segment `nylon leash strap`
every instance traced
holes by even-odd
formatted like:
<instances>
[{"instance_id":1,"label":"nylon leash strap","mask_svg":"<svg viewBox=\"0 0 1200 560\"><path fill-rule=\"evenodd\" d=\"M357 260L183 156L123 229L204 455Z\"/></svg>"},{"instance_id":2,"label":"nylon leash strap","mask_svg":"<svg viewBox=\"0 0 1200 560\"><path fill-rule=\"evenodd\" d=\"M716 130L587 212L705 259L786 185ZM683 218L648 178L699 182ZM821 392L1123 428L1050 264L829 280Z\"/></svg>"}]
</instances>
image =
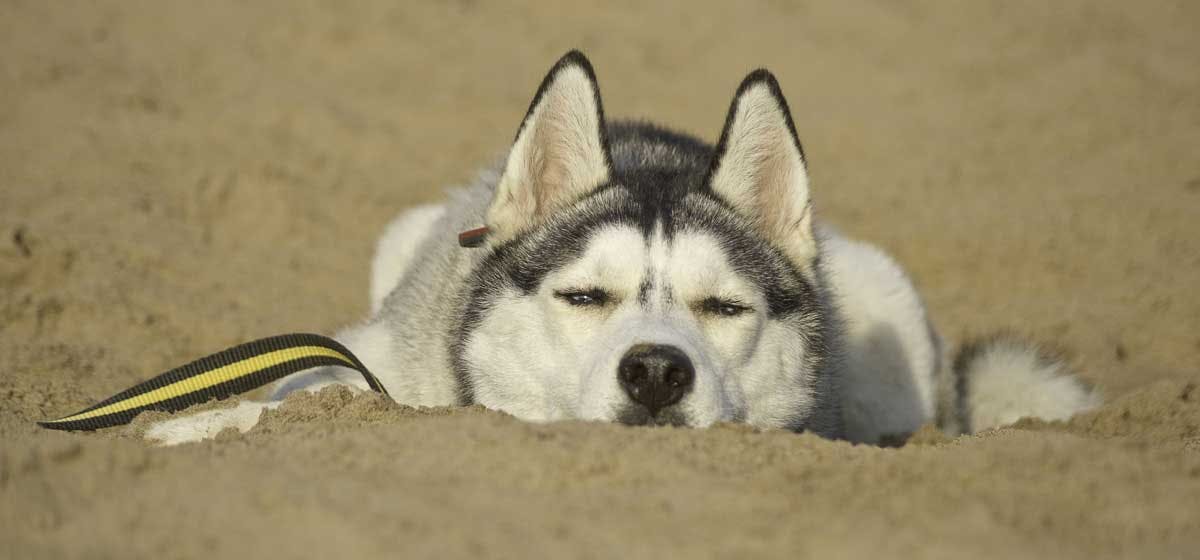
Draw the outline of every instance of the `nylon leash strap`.
<instances>
[{"instance_id":1,"label":"nylon leash strap","mask_svg":"<svg viewBox=\"0 0 1200 560\"><path fill-rule=\"evenodd\" d=\"M341 366L359 371L373 391L386 395L386 390L374 375L343 345L328 337L312 334L287 334L248 342L199 359L166 372L74 414L54 420L38 422L44 428L71 431L100 429L127 424L140 413L148 410L176 412L193 405L242 394L297 372L320 366Z\"/></svg>"}]
</instances>

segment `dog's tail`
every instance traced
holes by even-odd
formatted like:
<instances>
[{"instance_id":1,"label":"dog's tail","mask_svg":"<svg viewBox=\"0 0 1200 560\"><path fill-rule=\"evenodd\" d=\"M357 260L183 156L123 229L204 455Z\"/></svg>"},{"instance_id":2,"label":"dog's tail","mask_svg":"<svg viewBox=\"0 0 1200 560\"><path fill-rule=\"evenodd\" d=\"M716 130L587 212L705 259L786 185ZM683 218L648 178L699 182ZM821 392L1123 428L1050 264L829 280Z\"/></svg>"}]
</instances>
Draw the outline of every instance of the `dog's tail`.
<instances>
[{"instance_id":1,"label":"dog's tail","mask_svg":"<svg viewBox=\"0 0 1200 560\"><path fill-rule=\"evenodd\" d=\"M1099 405L1102 399L1095 390L1072 373L1062 359L1029 342L1010 335L1000 335L967 343L959 351L951 366L945 373L939 388L938 425L945 432L951 435L974 433L1011 424L1022 418L1033 417L1048 420L1064 420Z\"/></svg>"}]
</instances>

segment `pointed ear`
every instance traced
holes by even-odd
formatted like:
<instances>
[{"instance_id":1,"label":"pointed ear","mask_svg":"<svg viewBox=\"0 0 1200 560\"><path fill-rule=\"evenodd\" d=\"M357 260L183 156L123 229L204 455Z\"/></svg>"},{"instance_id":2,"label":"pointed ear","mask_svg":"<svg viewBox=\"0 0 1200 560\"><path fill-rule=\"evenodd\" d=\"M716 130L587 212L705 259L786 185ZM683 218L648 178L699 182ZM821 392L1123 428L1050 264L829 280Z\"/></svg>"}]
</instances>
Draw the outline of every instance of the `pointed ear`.
<instances>
[{"instance_id":1,"label":"pointed ear","mask_svg":"<svg viewBox=\"0 0 1200 560\"><path fill-rule=\"evenodd\" d=\"M486 216L490 243L501 243L536 225L556 211L574 202L609 180L611 163L604 126L603 111L598 87L591 64L581 52L571 51L558 61L544 79L534 98L518 132Z\"/></svg>"},{"instance_id":2,"label":"pointed ear","mask_svg":"<svg viewBox=\"0 0 1200 560\"><path fill-rule=\"evenodd\" d=\"M744 216L754 221L764 237L779 248L797 265L805 269L812 263L817 251L813 230L808 177L802 149L785 99L774 76L768 71L760 69L748 75L739 87L729 110L709 173L708 186Z\"/></svg>"}]
</instances>

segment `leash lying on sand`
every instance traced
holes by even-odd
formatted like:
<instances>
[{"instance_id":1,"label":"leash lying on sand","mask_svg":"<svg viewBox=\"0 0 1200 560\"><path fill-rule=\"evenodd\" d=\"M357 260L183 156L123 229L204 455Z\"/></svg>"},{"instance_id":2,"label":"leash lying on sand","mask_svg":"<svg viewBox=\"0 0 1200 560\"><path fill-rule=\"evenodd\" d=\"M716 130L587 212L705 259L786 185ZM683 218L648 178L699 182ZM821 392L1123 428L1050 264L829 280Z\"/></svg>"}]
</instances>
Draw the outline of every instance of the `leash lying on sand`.
<instances>
[{"instance_id":1,"label":"leash lying on sand","mask_svg":"<svg viewBox=\"0 0 1200 560\"><path fill-rule=\"evenodd\" d=\"M199 359L164 373L74 414L54 420L38 422L44 428L69 431L92 430L127 424L141 412L152 410L174 412L215 399L219 400L244 393L297 372L319 366L340 366L354 369L362 375L372 390L388 395L381 383L349 350L333 339L316 334L287 334L248 342Z\"/></svg>"},{"instance_id":2,"label":"leash lying on sand","mask_svg":"<svg viewBox=\"0 0 1200 560\"><path fill-rule=\"evenodd\" d=\"M38 422L44 428L69 431L94 430L127 424L143 411L176 412L197 404L242 394L297 372L320 366L340 366L358 370L372 390L387 396L387 392L375 376L345 347L333 339L319 335L302 333L275 336L245 343L199 359L180 367L168 371L74 414L54 420ZM479 227L459 233L458 242L462 247L470 248L482 245L489 231L487 227Z\"/></svg>"}]
</instances>

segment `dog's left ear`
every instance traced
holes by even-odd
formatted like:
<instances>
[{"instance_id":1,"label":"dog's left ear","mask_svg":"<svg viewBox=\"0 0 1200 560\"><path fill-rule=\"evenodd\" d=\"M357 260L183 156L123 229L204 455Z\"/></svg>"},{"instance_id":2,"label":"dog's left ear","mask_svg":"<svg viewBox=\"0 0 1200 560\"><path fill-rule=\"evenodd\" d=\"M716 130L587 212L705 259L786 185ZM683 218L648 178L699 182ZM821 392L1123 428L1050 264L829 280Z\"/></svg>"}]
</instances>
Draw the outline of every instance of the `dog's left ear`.
<instances>
[{"instance_id":1,"label":"dog's left ear","mask_svg":"<svg viewBox=\"0 0 1200 560\"><path fill-rule=\"evenodd\" d=\"M817 249L813 229L808 176L803 152L785 99L774 76L766 70L756 70L743 80L730 107L709 173L708 186L744 216L754 221L763 236L782 250L798 267L807 268L816 256Z\"/></svg>"},{"instance_id":2,"label":"dog's left ear","mask_svg":"<svg viewBox=\"0 0 1200 560\"><path fill-rule=\"evenodd\" d=\"M571 51L561 58L548 73L537 92L516 137L486 216L489 242L497 244L510 239L544 220L554 212L574 202L609 180L611 166L604 126L603 111L598 87L592 65L581 52Z\"/></svg>"}]
</instances>

